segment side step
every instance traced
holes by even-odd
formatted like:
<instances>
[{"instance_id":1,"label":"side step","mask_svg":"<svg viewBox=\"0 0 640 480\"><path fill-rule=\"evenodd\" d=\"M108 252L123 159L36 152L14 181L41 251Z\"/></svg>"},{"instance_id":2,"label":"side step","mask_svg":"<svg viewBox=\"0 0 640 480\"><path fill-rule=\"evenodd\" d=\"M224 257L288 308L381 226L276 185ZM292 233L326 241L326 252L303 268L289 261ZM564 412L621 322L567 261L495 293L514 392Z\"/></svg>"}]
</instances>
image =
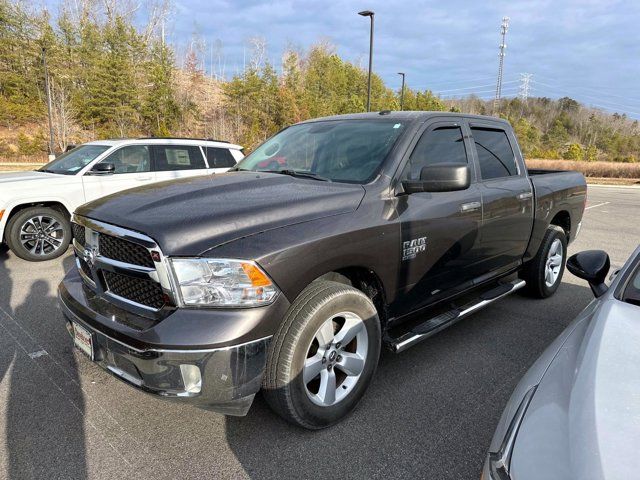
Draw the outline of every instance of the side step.
<instances>
[{"instance_id":1,"label":"side step","mask_svg":"<svg viewBox=\"0 0 640 480\"><path fill-rule=\"evenodd\" d=\"M424 339L428 338L497 300L506 296L522 288L526 285L526 281L518 279L507 283L501 284L494 288L481 294L477 299L466 304L460 307L455 308L429 319L413 328L408 332L398 337L389 340L388 344L395 353L399 353L409 348Z\"/></svg>"}]
</instances>

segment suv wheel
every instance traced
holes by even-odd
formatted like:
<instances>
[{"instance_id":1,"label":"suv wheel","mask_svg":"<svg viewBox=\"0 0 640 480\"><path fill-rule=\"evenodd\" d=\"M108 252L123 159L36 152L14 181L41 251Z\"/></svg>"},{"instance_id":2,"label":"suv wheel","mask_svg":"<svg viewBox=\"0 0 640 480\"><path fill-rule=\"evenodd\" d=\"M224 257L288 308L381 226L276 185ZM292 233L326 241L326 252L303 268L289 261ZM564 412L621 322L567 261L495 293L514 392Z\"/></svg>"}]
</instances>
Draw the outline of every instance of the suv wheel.
<instances>
[{"instance_id":1,"label":"suv wheel","mask_svg":"<svg viewBox=\"0 0 640 480\"><path fill-rule=\"evenodd\" d=\"M60 256L66 251L71 239L71 232L69 220L65 214L56 209L47 207L32 207L21 211L12 217L8 223L6 231L6 239L9 247L18 257L30 261L40 261L49 260Z\"/></svg>"},{"instance_id":2,"label":"suv wheel","mask_svg":"<svg viewBox=\"0 0 640 480\"><path fill-rule=\"evenodd\" d=\"M564 271L566 261L567 243L565 232L559 227L552 226L547 230L537 254L525 267L522 273L522 278L526 280L527 284L527 291L532 295L538 298L546 298L552 296L558 288L561 282Z\"/></svg>"},{"instance_id":3,"label":"suv wheel","mask_svg":"<svg viewBox=\"0 0 640 480\"><path fill-rule=\"evenodd\" d=\"M379 319L375 307L369 298L360 291L350 286L330 281L316 281L304 290L293 303L280 328L271 342L263 386L264 396L274 411L291 423L310 429L325 428L339 421L352 411L365 392L375 372L380 354L381 333Z\"/></svg>"}]
</instances>

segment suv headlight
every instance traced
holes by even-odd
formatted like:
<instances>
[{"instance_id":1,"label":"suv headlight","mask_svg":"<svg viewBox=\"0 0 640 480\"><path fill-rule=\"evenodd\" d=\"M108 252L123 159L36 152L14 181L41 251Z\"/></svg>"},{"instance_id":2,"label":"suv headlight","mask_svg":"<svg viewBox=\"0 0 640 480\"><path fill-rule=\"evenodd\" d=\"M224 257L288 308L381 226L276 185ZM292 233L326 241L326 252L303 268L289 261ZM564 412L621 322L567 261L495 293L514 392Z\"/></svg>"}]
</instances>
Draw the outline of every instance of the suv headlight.
<instances>
[{"instance_id":1,"label":"suv headlight","mask_svg":"<svg viewBox=\"0 0 640 480\"><path fill-rule=\"evenodd\" d=\"M251 307L269 304L275 297L278 291L276 287L266 274L253 262L244 260L193 258L188 259L174 258L171 262L183 304L187 306L236 307Z\"/></svg>"}]
</instances>

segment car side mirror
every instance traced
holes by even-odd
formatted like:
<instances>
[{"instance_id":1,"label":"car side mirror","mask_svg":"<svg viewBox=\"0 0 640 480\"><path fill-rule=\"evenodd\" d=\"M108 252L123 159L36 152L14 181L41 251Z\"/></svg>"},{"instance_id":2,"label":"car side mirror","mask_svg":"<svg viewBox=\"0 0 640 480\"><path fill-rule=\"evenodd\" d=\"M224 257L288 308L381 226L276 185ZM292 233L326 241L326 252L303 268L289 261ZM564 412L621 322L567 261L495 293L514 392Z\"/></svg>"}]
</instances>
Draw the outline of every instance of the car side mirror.
<instances>
[{"instance_id":1,"label":"car side mirror","mask_svg":"<svg viewBox=\"0 0 640 480\"><path fill-rule=\"evenodd\" d=\"M468 165L449 163L441 163L422 167L420 175L420 180L406 180L401 183L405 193L409 194L421 192L443 192L464 190L470 187L470 170Z\"/></svg>"},{"instance_id":2,"label":"car side mirror","mask_svg":"<svg viewBox=\"0 0 640 480\"><path fill-rule=\"evenodd\" d=\"M607 253L601 250L589 250L572 255L567 261L566 267L574 275L587 281L595 297L601 297L608 289L605 281L610 268L610 259Z\"/></svg>"},{"instance_id":3,"label":"car side mirror","mask_svg":"<svg viewBox=\"0 0 640 480\"><path fill-rule=\"evenodd\" d=\"M100 162L92 167L88 174L95 175L109 175L115 173L115 166L113 163L105 162Z\"/></svg>"}]
</instances>

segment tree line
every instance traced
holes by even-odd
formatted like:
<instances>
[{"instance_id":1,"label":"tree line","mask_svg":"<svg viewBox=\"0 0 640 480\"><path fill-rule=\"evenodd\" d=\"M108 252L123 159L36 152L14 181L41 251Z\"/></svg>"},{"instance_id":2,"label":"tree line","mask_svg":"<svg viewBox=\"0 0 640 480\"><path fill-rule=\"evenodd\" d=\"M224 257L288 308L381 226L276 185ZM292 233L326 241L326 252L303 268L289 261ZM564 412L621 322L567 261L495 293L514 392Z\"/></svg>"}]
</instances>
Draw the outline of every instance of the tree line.
<instances>
[{"instance_id":1,"label":"tree line","mask_svg":"<svg viewBox=\"0 0 640 480\"><path fill-rule=\"evenodd\" d=\"M168 21L166 0L148 3L143 13L138 5L128 0L75 0L62 3L55 17L20 0L0 0L0 127L5 133L0 139L0 156L39 154L47 150L47 108L43 56L47 59L52 106L52 119L56 150L63 151L68 145L101 138L144 136L188 136L223 139L241 144L249 150L286 125L313 117L365 111L367 72L359 65L342 59L331 44L319 43L304 51L289 49L283 52L279 66L267 61L265 40L252 38L250 60L243 71L228 79L204 71L204 53L194 38L183 51L165 42L163 31ZM407 87L404 93L404 109L496 114L508 119L515 128L527 157L634 162L640 158L640 132L637 122L617 113L612 115L586 107L569 98L554 100L547 98L503 99L494 113L492 103L472 96L455 100L442 100L428 90L417 90ZM401 92L388 86L375 73L372 79L372 110L399 110Z\"/></svg>"}]
</instances>

